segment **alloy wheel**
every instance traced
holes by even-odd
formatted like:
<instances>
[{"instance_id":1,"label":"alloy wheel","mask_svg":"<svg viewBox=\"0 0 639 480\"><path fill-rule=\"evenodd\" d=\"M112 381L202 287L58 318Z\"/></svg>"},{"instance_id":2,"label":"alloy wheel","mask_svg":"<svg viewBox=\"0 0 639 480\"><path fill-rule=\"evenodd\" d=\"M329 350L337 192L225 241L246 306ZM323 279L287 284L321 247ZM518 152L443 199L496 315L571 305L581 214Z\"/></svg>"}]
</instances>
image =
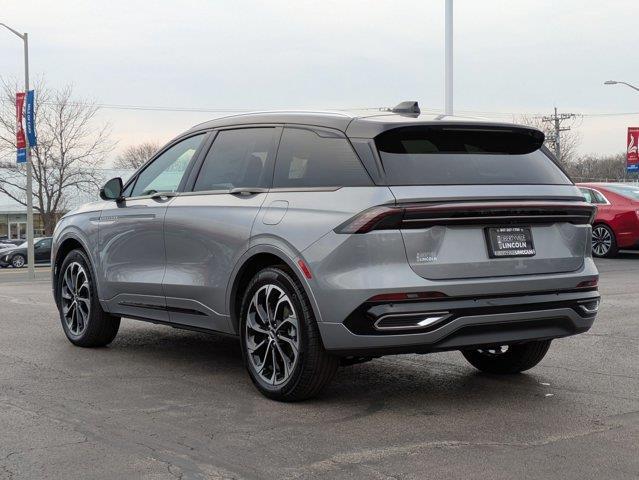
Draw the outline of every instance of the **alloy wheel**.
<instances>
[{"instance_id":1,"label":"alloy wheel","mask_svg":"<svg viewBox=\"0 0 639 480\"><path fill-rule=\"evenodd\" d=\"M91 296L89 278L83 266L77 262L72 262L67 267L63 275L61 291L62 313L68 330L75 336L80 336L87 328L90 313L91 303Z\"/></svg>"},{"instance_id":2,"label":"alloy wheel","mask_svg":"<svg viewBox=\"0 0 639 480\"><path fill-rule=\"evenodd\" d=\"M273 386L281 385L289 379L297 364L299 353L299 323L294 307L288 295L279 286L268 284L259 288L253 296L247 312L245 332L244 333L248 359L253 369L266 384Z\"/></svg>"},{"instance_id":3,"label":"alloy wheel","mask_svg":"<svg viewBox=\"0 0 639 480\"><path fill-rule=\"evenodd\" d=\"M594 253L598 256L604 256L610 251L612 244L612 236L609 230L602 226L598 226L593 229L592 238L592 248Z\"/></svg>"},{"instance_id":4,"label":"alloy wheel","mask_svg":"<svg viewBox=\"0 0 639 480\"><path fill-rule=\"evenodd\" d=\"M14 257L12 261L12 266L15 268L22 268L25 264L24 256L23 258L21 255L18 255Z\"/></svg>"}]
</instances>

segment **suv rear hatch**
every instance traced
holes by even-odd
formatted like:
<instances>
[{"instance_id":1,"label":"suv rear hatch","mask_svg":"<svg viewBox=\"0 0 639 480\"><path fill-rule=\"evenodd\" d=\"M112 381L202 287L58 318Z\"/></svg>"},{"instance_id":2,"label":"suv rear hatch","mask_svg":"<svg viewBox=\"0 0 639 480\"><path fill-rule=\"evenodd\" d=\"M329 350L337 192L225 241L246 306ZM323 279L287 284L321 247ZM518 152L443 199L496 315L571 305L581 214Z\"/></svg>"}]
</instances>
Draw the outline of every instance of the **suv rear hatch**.
<instances>
[{"instance_id":1,"label":"suv rear hatch","mask_svg":"<svg viewBox=\"0 0 639 480\"><path fill-rule=\"evenodd\" d=\"M595 207L582 201L579 191L542 147L544 135L537 130L522 127L443 125L398 127L378 135L375 140L387 182L397 201L394 213L387 215L385 222L388 227L400 228L410 266L421 277L436 280L491 277L568 272L580 269L589 250L590 226Z\"/></svg>"}]
</instances>

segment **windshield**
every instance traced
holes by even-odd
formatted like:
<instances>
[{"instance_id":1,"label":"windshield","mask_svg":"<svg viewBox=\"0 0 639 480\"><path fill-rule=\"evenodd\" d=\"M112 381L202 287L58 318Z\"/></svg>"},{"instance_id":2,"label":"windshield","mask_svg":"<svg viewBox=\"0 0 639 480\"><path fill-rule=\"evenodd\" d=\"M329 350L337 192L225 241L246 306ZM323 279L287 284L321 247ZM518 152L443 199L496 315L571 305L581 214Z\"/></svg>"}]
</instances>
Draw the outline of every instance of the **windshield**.
<instances>
[{"instance_id":1,"label":"windshield","mask_svg":"<svg viewBox=\"0 0 639 480\"><path fill-rule=\"evenodd\" d=\"M610 185L606 185L606 188L612 191L629 199L634 200L639 200L639 186L621 185L616 185L612 186Z\"/></svg>"},{"instance_id":2,"label":"windshield","mask_svg":"<svg viewBox=\"0 0 639 480\"><path fill-rule=\"evenodd\" d=\"M419 127L393 129L380 135L375 140L378 148L389 185L452 185L475 184L571 184L570 180L554 162L540 148L543 135L535 130L498 128L471 128Z\"/></svg>"}]
</instances>

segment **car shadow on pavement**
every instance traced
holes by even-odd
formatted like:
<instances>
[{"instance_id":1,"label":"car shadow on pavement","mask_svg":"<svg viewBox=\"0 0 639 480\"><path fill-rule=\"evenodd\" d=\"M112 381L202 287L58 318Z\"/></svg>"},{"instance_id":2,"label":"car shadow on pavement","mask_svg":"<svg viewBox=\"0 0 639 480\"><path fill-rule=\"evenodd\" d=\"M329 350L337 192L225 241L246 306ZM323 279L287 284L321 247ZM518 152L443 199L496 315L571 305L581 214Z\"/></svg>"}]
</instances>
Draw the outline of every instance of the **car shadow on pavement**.
<instances>
[{"instance_id":1,"label":"car shadow on pavement","mask_svg":"<svg viewBox=\"0 0 639 480\"><path fill-rule=\"evenodd\" d=\"M313 404L319 402L326 405L363 402L375 410L375 406L393 408L393 404L402 408L419 405L420 414L424 414L424 405L450 406L451 402L461 401L464 405L472 398L475 405L503 402L525 393L543 396L538 377L532 374L505 376L482 374L462 362L456 363L454 355L462 355L456 351L444 354L388 356L360 364L340 368L332 382L317 398L304 402ZM150 376L165 376L168 383L173 379L179 381L189 375L202 379L214 374L209 389L220 389L237 388L240 383L244 394L266 401L252 385L243 363L238 338L217 335L210 335L166 328L154 328L147 330L136 326L135 330L124 328L110 347L108 354L116 362L125 362L134 370L140 369Z\"/></svg>"}]
</instances>

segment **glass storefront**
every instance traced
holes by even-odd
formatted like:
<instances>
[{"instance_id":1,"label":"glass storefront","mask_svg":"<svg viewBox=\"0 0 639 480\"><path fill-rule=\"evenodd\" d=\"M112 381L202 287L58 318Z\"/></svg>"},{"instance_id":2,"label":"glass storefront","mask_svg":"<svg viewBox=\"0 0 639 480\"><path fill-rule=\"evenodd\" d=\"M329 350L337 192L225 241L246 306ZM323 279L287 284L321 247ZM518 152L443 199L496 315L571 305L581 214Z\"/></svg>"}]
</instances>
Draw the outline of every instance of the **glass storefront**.
<instances>
[{"instance_id":1,"label":"glass storefront","mask_svg":"<svg viewBox=\"0 0 639 480\"><path fill-rule=\"evenodd\" d=\"M0 214L0 239L19 240L26 240L27 224L26 214ZM34 237L44 236L44 226L39 214L34 214Z\"/></svg>"}]
</instances>

